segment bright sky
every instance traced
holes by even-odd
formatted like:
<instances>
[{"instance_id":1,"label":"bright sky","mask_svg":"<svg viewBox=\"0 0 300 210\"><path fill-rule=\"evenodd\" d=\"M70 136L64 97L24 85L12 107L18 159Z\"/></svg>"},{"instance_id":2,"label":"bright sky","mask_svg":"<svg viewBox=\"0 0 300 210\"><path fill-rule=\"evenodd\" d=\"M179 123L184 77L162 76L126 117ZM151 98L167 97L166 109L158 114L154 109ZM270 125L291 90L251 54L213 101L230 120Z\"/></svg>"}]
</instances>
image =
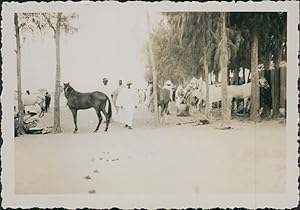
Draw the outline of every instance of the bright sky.
<instances>
[{"instance_id":1,"label":"bright sky","mask_svg":"<svg viewBox=\"0 0 300 210\"><path fill-rule=\"evenodd\" d=\"M117 81L121 79L125 82L130 79L137 87L145 86L144 75L144 59L143 49L145 42L148 38L146 11L135 10L135 11L123 9L117 10L102 9L97 9L81 10L77 22L80 28L76 34L72 35L68 35L62 34L61 41L61 54L62 82L70 82L73 87L80 91L93 91L99 88L102 77L106 77L111 81L111 85L117 85ZM55 57L55 42L52 34L41 39L38 33L36 40L27 39L22 50L22 90L30 89L31 91L41 88L46 88L52 92L54 89L56 64ZM156 15L151 15L153 22L158 19Z\"/></svg>"}]
</instances>

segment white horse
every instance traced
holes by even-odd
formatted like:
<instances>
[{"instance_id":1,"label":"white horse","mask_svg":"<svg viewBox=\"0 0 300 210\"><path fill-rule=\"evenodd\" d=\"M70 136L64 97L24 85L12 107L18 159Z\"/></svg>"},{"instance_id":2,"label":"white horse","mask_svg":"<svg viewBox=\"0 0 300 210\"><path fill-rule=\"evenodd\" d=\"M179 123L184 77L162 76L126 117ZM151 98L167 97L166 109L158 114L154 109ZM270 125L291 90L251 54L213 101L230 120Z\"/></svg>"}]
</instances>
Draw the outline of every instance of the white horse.
<instances>
[{"instance_id":1,"label":"white horse","mask_svg":"<svg viewBox=\"0 0 300 210\"><path fill-rule=\"evenodd\" d=\"M251 83L252 82L241 85L229 85L228 88L228 100L232 100L233 98L238 99L243 99L244 101L244 109L246 108L247 102L249 98L251 95ZM221 86L209 85L209 100L210 104L221 101L222 99L222 90ZM192 100L198 100L197 105L199 107L202 101L206 101L206 83L204 80L202 83L202 87L194 90L191 94Z\"/></svg>"},{"instance_id":2,"label":"white horse","mask_svg":"<svg viewBox=\"0 0 300 210\"><path fill-rule=\"evenodd\" d=\"M246 111L247 107L247 103L251 95L251 83L252 82L240 85L232 85L228 86L228 97L230 97L231 101L233 98L238 99L243 99L243 108L244 112Z\"/></svg>"}]
</instances>

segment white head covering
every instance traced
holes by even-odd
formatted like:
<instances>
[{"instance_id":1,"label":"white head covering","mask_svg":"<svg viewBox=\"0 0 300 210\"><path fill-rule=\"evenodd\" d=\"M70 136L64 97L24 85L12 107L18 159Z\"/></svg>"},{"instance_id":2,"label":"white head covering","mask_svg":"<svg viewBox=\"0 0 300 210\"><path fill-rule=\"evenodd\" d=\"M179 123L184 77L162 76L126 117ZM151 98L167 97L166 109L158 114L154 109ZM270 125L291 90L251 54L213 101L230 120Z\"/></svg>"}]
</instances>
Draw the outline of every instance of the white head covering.
<instances>
[{"instance_id":1,"label":"white head covering","mask_svg":"<svg viewBox=\"0 0 300 210\"><path fill-rule=\"evenodd\" d=\"M172 84L173 83L169 80L168 79L165 83L165 85L171 86Z\"/></svg>"},{"instance_id":2,"label":"white head covering","mask_svg":"<svg viewBox=\"0 0 300 210\"><path fill-rule=\"evenodd\" d=\"M131 81L127 81L126 84L127 85L131 85L133 83Z\"/></svg>"}]
</instances>

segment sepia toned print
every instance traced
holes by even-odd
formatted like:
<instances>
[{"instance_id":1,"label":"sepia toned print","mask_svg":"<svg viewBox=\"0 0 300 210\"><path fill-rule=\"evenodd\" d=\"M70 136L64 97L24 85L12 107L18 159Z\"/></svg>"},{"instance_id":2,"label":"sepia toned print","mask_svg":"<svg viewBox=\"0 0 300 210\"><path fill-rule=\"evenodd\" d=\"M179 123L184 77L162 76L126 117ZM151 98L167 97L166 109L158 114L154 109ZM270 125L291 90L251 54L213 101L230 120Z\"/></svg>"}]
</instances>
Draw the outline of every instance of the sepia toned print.
<instances>
[{"instance_id":1,"label":"sepia toned print","mask_svg":"<svg viewBox=\"0 0 300 210\"><path fill-rule=\"evenodd\" d=\"M122 4L110 2L97 3L26 4L6 4L4 20L3 59L3 109L9 123L3 127L4 153L7 159L2 159L4 166L4 204L8 206L74 207L108 208L114 206L121 208L131 208L238 207L255 208L264 207L289 208L297 205L297 176L296 83L298 75L292 70L297 62L292 56L297 50L289 40L295 35L290 15L295 13L292 3L249 3L232 5L223 3L206 4L206 10L197 4L191 9L193 4L160 3L160 6L149 3ZM87 202L84 206L77 206L80 200ZM215 5L218 10L211 10L208 5ZM38 7L33 10L30 4Z\"/></svg>"}]
</instances>

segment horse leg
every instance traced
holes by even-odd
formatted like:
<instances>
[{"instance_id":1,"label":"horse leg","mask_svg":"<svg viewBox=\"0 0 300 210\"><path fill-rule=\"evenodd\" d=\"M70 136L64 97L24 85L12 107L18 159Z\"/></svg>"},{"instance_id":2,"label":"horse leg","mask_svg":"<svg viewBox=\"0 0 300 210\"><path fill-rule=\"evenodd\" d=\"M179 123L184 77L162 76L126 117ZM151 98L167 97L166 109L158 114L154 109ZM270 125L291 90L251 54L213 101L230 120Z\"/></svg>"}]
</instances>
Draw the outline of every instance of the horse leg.
<instances>
[{"instance_id":1,"label":"horse leg","mask_svg":"<svg viewBox=\"0 0 300 210\"><path fill-rule=\"evenodd\" d=\"M167 118L168 108L168 104L169 103L165 104L165 109L164 120L164 124L168 123L167 122Z\"/></svg>"},{"instance_id":2,"label":"horse leg","mask_svg":"<svg viewBox=\"0 0 300 210\"><path fill-rule=\"evenodd\" d=\"M106 126L104 131L108 131L109 124L110 122L110 118L109 120L108 114L104 108L102 111L106 119Z\"/></svg>"},{"instance_id":3,"label":"horse leg","mask_svg":"<svg viewBox=\"0 0 300 210\"><path fill-rule=\"evenodd\" d=\"M164 119L165 109L165 105L163 104L161 105L160 118L161 120L159 121L163 124L164 123Z\"/></svg>"},{"instance_id":4,"label":"horse leg","mask_svg":"<svg viewBox=\"0 0 300 210\"><path fill-rule=\"evenodd\" d=\"M246 114L247 109L247 105L248 97L245 97L243 100L243 114Z\"/></svg>"},{"instance_id":5,"label":"horse leg","mask_svg":"<svg viewBox=\"0 0 300 210\"><path fill-rule=\"evenodd\" d=\"M161 104L159 112L159 121L162 125L163 122L164 112L164 104Z\"/></svg>"},{"instance_id":6,"label":"horse leg","mask_svg":"<svg viewBox=\"0 0 300 210\"><path fill-rule=\"evenodd\" d=\"M77 110L75 109L71 109L72 115L73 115L73 119L75 127L75 128L73 132L74 133L76 133L78 131L77 122Z\"/></svg>"},{"instance_id":7,"label":"horse leg","mask_svg":"<svg viewBox=\"0 0 300 210\"><path fill-rule=\"evenodd\" d=\"M103 118L102 117L100 109L98 108L99 109L95 109L98 117L98 123L96 129L95 128L94 132L97 132L101 124Z\"/></svg>"},{"instance_id":8,"label":"horse leg","mask_svg":"<svg viewBox=\"0 0 300 210\"><path fill-rule=\"evenodd\" d=\"M237 99L233 98L232 97L231 104L231 112L232 112L236 111L235 106L236 103L237 105Z\"/></svg>"},{"instance_id":9,"label":"horse leg","mask_svg":"<svg viewBox=\"0 0 300 210\"><path fill-rule=\"evenodd\" d=\"M161 106L161 110L160 115L162 125L164 122L164 115L166 111L165 109L165 105L163 103Z\"/></svg>"}]
</instances>

